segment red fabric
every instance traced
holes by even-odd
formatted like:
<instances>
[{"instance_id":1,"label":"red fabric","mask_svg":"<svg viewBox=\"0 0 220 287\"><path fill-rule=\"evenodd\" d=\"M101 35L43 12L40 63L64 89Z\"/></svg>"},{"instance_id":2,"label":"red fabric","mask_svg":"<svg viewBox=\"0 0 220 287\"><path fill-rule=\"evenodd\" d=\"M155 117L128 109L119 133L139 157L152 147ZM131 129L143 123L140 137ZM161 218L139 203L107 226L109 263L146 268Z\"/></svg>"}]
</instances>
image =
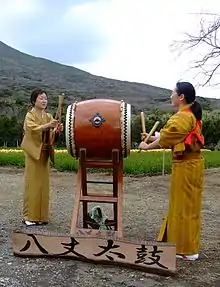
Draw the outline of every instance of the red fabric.
<instances>
[{"instance_id":1,"label":"red fabric","mask_svg":"<svg viewBox=\"0 0 220 287\"><path fill-rule=\"evenodd\" d=\"M193 129L186 138L185 140L185 144L189 145L192 144L194 139L197 138L202 145L204 145L204 139L203 135L200 135L197 131L197 126L201 131L202 127L202 121L200 120L196 120L196 128ZM187 112L191 112L191 113L193 112L189 109L183 111Z\"/></svg>"}]
</instances>

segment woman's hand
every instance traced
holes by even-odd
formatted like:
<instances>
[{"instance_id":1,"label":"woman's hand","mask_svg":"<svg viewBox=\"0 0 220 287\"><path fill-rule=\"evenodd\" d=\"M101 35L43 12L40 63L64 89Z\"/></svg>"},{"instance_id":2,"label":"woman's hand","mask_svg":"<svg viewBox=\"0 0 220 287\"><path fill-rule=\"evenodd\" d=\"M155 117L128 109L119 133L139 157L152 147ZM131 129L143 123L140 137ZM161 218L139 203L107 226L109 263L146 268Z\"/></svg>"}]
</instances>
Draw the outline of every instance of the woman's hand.
<instances>
[{"instance_id":1,"label":"woman's hand","mask_svg":"<svg viewBox=\"0 0 220 287\"><path fill-rule=\"evenodd\" d=\"M155 138L158 139L160 136L160 132L157 132L156 130L155 134Z\"/></svg>"},{"instance_id":2,"label":"woman's hand","mask_svg":"<svg viewBox=\"0 0 220 287\"><path fill-rule=\"evenodd\" d=\"M62 133L63 129L63 124L62 123L58 123L55 129L54 128L55 133L60 135Z\"/></svg>"},{"instance_id":3,"label":"woman's hand","mask_svg":"<svg viewBox=\"0 0 220 287\"><path fill-rule=\"evenodd\" d=\"M141 140L143 141L148 135L148 133L141 133Z\"/></svg>"},{"instance_id":4,"label":"woman's hand","mask_svg":"<svg viewBox=\"0 0 220 287\"><path fill-rule=\"evenodd\" d=\"M149 133L141 133L141 140L143 141L147 138L148 134ZM149 141L153 142L154 140L155 142L156 138L155 136L151 136L149 139Z\"/></svg>"},{"instance_id":5,"label":"woman's hand","mask_svg":"<svg viewBox=\"0 0 220 287\"><path fill-rule=\"evenodd\" d=\"M56 133L57 133L61 134L63 130L63 124L61 123L59 123L56 128Z\"/></svg>"},{"instance_id":6,"label":"woman's hand","mask_svg":"<svg viewBox=\"0 0 220 287\"><path fill-rule=\"evenodd\" d=\"M45 130L46 131L50 129L51 128L56 128L56 127L58 123L58 121L54 119L52 120L48 123L45 124L41 126L42 130Z\"/></svg>"},{"instance_id":7,"label":"woman's hand","mask_svg":"<svg viewBox=\"0 0 220 287\"><path fill-rule=\"evenodd\" d=\"M56 128L58 124L58 120L52 119L49 124L49 127L52 128Z\"/></svg>"},{"instance_id":8,"label":"woman's hand","mask_svg":"<svg viewBox=\"0 0 220 287\"><path fill-rule=\"evenodd\" d=\"M139 149L146 150L148 149L148 144L146 144L146 143L142 141L139 146Z\"/></svg>"}]
</instances>

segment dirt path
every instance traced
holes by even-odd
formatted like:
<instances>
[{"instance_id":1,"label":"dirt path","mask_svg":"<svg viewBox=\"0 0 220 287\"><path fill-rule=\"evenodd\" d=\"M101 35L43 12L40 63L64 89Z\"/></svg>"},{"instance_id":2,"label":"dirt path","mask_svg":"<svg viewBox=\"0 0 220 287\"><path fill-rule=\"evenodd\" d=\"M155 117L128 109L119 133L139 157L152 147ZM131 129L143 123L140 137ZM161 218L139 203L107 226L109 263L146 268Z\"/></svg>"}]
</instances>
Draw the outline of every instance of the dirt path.
<instances>
[{"instance_id":1,"label":"dirt path","mask_svg":"<svg viewBox=\"0 0 220 287\"><path fill-rule=\"evenodd\" d=\"M77 262L72 260L25 259L13 257L12 251L11 234L13 230L23 228L21 222L21 215L23 184L23 170L4 168L0 168L0 185L1 223L0 252L0 286L19 287L27 286L36 287L53 286L107 287L143 287L152 286L187 287L220 286L220 178L220 170L209 170L206 175L203 208L202 244L201 248L202 259L194 263L177 261L178 274L177 278L166 278L130 270L124 268L103 266ZM169 176L159 177L124 178L125 201L124 206L124 234L126 238L131 239L140 238L147 240L154 240L159 230L162 218L167 208L168 198ZM41 227L42 231L51 231L68 235L74 198L75 174L52 172L51 177L51 184L52 190L51 201L52 221L47 227ZM91 179L104 178L108 175L90 175ZM96 190L106 188L102 186L95 186ZM40 227L30 227L35 228L39 231ZM89 188L94 187L89 184Z\"/></svg>"}]
</instances>

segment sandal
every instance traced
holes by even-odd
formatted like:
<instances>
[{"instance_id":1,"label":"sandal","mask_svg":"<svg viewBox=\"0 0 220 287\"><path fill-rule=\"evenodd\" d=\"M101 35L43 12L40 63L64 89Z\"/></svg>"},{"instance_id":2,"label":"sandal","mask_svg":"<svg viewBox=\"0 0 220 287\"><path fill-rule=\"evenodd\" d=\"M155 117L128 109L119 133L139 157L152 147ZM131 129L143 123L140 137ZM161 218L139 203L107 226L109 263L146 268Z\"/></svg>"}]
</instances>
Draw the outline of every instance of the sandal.
<instances>
[{"instance_id":1,"label":"sandal","mask_svg":"<svg viewBox=\"0 0 220 287\"><path fill-rule=\"evenodd\" d=\"M23 220L22 223L23 223L27 226L33 226L37 225L36 222L25 220Z\"/></svg>"},{"instance_id":2,"label":"sandal","mask_svg":"<svg viewBox=\"0 0 220 287\"><path fill-rule=\"evenodd\" d=\"M181 255L177 254L176 257L178 259L186 260L190 261L194 261L198 259L199 259L199 254L185 255Z\"/></svg>"}]
</instances>

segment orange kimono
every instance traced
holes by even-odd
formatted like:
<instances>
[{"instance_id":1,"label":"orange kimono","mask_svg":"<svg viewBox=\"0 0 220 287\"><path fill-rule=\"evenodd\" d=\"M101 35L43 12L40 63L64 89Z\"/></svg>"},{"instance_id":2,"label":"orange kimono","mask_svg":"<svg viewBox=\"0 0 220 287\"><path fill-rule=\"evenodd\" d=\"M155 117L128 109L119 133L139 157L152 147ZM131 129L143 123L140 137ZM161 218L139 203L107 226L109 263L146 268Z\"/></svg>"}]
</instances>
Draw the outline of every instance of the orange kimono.
<instances>
[{"instance_id":1,"label":"orange kimono","mask_svg":"<svg viewBox=\"0 0 220 287\"><path fill-rule=\"evenodd\" d=\"M49 222L49 216L48 214L49 208L49 147L51 135L51 129L47 131L41 132L41 126L51 121L53 116L47 113L43 118L41 113L34 108L29 112L28 112L25 118L24 125L24 136L22 141L21 146L25 153L25 189L24 193L23 216L24 220L39 222Z\"/></svg>"},{"instance_id":2,"label":"orange kimono","mask_svg":"<svg viewBox=\"0 0 220 287\"><path fill-rule=\"evenodd\" d=\"M172 170L170 192L169 208L163 223L158 237L158 241L176 243L176 253L182 255L190 255L199 253L200 243L201 213L201 206L203 189L204 167L204 159L202 158L200 150L202 145L198 140L202 138L201 127L196 120L195 116L188 110L190 105L188 105L179 109L179 111L169 119L167 123L160 133L160 139L159 144L164 148L172 148ZM193 130L191 143L189 140L189 134ZM198 138L193 136L197 132Z\"/></svg>"}]
</instances>

